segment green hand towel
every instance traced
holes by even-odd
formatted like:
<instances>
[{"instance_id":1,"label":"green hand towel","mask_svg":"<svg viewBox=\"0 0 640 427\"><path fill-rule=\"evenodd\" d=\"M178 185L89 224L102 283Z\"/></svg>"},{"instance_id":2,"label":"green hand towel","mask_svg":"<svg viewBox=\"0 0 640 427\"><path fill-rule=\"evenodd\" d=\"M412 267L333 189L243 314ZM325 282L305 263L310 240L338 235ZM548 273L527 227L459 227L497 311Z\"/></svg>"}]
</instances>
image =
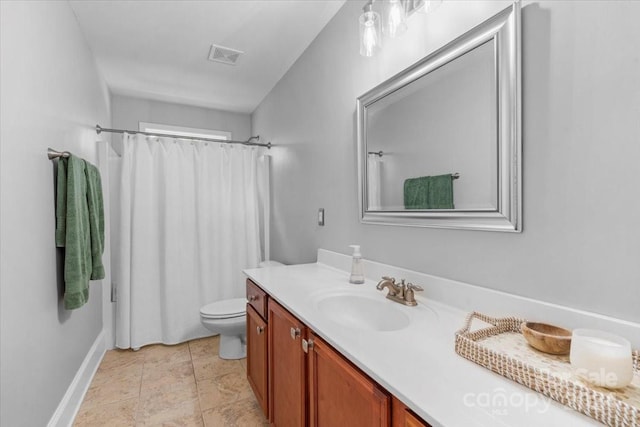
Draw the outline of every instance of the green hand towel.
<instances>
[{"instance_id":1,"label":"green hand towel","mask_svg":"<svg viewBox=\"0 0 640 427\"><path fill-rule=\"evenodd\" d=\"M90 279L99 279L104 277L104 269L101 259L104 243L104 220L103 205L100 176L98 170L94 166L71 154L68 158L61 158L58 163L56 217L57 217L56 240L57 246L65 247L64 272L65 287L64 304L66 309L73 309L81 307L88 301Z\"/></svg>"},{"instance_id":2,"label":"green hand towel","mask_svg":"<svg viewBox=\"0 0 640 427\"><path fill-rule=\"evenodd\" d=\"M406 179L404 183L404 199L405 209L454 209L453 198L453 187L451 174L434 176L427 176L423 177Z\"/></svg>"},{"instance_id":3,"label":"green hand towel","mask_svg":"<svg viewBox=\"0 0 640 427\"><path fill-rule=\"evenodd\" d=\"M61 157L57 164L57 182L56 186L57 190L56 199L56 229L55 238L57 247L65 247L66 221L67 186L67 160Z\"/></svg>"},{"instance_id":4,"label":"green hand towel","mask_svg":"<svg viewBox=\"0 0 640 427\"><path fill-rule=\"evenodd\" d=\"M91 247L91 265L92 267L90 279L95 280L103 279L105 276L105 272L101 257L104 249L104 215L102 189L100 174L98 169L92 164L85 162L86 166L85 170L87 186L87 199L89 220Z\"/></svg>"}]
</instances>

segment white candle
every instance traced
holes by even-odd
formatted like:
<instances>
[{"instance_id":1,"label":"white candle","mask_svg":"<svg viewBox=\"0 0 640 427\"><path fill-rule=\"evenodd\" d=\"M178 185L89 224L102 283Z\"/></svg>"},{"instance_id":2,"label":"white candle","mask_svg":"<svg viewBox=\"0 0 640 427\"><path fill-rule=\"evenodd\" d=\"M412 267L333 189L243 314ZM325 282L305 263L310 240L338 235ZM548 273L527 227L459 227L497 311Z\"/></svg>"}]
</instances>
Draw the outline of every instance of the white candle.
<instances>
[{"instance_id":1,"label":"white candle","mask_svg":"<svg viewBox=\"0 0 640 427\"><path fill-rule=\"evenodd\" d=\"M633 369L631 347L630 342L623 338L606 332L584 329L574 329L572 336L570 359L571 365L577 375L597 386L609 388L621 388L630 384L633 378Z\"/></svg>"}]
</instances>

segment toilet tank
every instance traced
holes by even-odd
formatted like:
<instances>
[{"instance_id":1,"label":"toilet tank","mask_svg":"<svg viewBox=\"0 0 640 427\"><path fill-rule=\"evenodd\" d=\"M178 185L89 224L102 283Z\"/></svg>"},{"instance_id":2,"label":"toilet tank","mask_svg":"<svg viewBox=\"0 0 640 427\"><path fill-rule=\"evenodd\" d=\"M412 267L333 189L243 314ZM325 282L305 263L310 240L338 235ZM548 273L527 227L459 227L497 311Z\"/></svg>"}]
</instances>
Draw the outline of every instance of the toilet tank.
<instances>
[{"instance_id":1,"label":"toilet tank","mask_svg":"<svg viewBox=\"0 0 640 427\"><path fill-rule=\"evenodd\" d=\"M259 267L262 268L267 267L281 266L285 265L281 263L280 262L271 260L266 260L268 261L263 261L259 263Z\"/></svg>"}]
</instances>

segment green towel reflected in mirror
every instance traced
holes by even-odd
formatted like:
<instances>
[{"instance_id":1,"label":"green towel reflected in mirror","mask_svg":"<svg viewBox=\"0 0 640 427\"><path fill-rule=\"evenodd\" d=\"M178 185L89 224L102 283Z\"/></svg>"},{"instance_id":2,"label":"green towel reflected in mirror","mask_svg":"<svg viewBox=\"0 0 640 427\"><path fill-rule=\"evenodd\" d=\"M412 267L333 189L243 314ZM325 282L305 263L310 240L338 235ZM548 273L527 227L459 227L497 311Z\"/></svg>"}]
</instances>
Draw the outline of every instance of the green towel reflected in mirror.
<instances>
[{"instance_id":1,"label":"green towel reflected in mirror","mask_svg":"<svg viewBox=\"0 0 640 427\"><path fill-rule=\"evenodd\" d=\"M454 209L453 196L453 178L451 174L446 174L435 176L428 176L406 179L404 182L404 201L405 209Z\"/></svg>"}]
</instances>

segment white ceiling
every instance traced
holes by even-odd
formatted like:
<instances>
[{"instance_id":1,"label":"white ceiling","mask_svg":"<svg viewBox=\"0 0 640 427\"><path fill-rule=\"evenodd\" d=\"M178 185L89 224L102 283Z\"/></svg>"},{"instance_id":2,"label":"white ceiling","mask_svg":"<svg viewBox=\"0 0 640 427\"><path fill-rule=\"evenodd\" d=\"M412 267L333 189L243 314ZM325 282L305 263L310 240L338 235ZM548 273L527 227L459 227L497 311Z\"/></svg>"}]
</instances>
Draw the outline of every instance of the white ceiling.
<instances>
[{"instance_id":1,"label":"white ceiling","mask_svg":"<svg viewBox=\"0 0 640 427\"><path fill-rule=\"evenodd\" d=\"M345 0L240 0L162 1L141 0L137 1L69 1L95 57L99 67L112 93L248 113L252 112L308 46L343 4ZM207 60L212 43L245 52L234 66Z\"/></svg>"}]
</instances>

